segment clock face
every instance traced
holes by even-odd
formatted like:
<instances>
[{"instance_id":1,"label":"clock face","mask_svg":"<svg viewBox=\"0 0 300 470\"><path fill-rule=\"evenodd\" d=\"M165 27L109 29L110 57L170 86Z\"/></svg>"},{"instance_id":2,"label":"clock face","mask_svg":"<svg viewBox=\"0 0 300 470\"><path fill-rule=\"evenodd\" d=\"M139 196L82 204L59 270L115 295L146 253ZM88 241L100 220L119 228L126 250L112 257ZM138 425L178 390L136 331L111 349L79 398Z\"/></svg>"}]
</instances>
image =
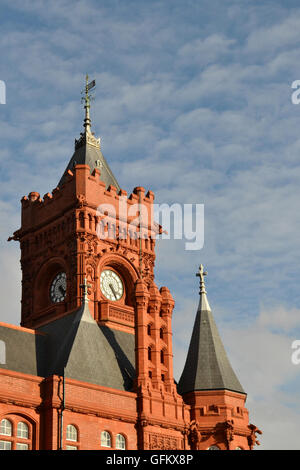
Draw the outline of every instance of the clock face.
<instances>
[{"instance_id":1,"label":"clock face","mask_svg":"<svg viewBox=\"0 0 300 470\"><path fill-rule=\"evenodd\" d=\"M123 287L123 283L121 279L114 271L108 269L101 272L100 278L100 284L101 290L105 297L111 301L115 301L120 300L123 294L124 289Z\"/></svg>"},{"instance_id":2,"label":"clock face","mask_svg":"<svg viewBox=\"0 0 300 470\"><path fill-rule=\"evenodd\" d=\"M64 301L66 296L66 274L65 272L61 272L57 274L52 282L50 290L50 297L52 302L54 303L58 303Z\"/></svg>"}]
</instances>

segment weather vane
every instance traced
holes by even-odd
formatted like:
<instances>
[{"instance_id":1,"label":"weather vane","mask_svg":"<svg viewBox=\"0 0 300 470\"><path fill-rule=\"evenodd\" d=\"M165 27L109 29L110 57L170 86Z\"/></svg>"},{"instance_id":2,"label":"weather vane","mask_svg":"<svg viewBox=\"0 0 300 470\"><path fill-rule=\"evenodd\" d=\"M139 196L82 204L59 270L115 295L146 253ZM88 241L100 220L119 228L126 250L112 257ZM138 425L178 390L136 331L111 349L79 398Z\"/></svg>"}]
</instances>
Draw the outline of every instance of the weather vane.
<instances>
[{"instance_id":1,"label":"weather vane","mask_svg":"<svg viewBox=\"0 0 300 470\"><path fill-rule=\"evenodd\" d=\"M92 80L89 84L89 78L87 73L86 76L86 82L85 89L80 93L85 95L82 98L82 102L84 102L85 114L84 126L86 129L86 131L90 131L91 124L90 115L90 102L92 99L91 95L89 94L90 90L94 89L96 85L96 80Z\"/></svg>"}]
</instances>

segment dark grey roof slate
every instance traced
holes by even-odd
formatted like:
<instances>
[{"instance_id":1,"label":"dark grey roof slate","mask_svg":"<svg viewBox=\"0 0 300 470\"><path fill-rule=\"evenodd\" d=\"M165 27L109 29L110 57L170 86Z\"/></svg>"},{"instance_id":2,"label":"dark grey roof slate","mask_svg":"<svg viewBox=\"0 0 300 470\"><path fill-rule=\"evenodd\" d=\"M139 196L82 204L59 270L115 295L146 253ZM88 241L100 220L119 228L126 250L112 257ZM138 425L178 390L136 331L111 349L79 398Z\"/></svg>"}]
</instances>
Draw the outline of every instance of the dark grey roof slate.
<instances>
[{"instance_id":1,"label":"dark grey roof slate","mask_svg":"<svg viewBox=\"0 0 300 470\"><path fill-rule=\"evenodd\" d=\"M43 326L39 330L47 333L48 341L49 360L46 375L62 375L65 368L65 377L122 390L131 390L135 373L134 365L135 361L135 352L134 335L100 326L93 320L85 304L77 312Z\"/></svg>"},{"instance_id":2,"label":"dark grey roof slate","mask_svg":"<svg viewBox=\"0 0 300 470\"><path fill-rule=\"evenodd\" d=\"M11 325L0 325L0 368L43 377L47 377L54 374L62 375L65 368L65 376L74 379L125 391L131 391L135 374L135 342L134 335L125 332L114 330L104 326L99 326L91 316L87 306L83 306L75 312L43 326L38 329L36 334L15 328Z\"/></svg>"},{"instance_id":3,"label":"dark grey roof slate","mask_svg":"<svg viewBox=\"0 0 300 470\"><path fill-rule=\"evenodd\" d=\"M119 192L120 187L109 166L107 162L100 149L86 143L76 149L68 164L66 169L63 175L58 184L58 187L61 187L64 183L67 171L69 170L73 171L76 164L86 164L90 166L90 172L92 173L95 168L100 169L100 180L104 182L107 189L110 184L116 187Z\"/></svg>"},{"instance_id":4,"label":"dark grey roof slate","mask_svg":"<svg viewBox=\"0 0 300 470\"><path fill-rule=\"evenodd\" d=\"M201 298L197 313L184 369L178 384L178 391L181 395L190 391L203 390L212 390L225 389L245 393L230 364L211 311L209 310L201 310Z\"/></svg>"},{"instance_id":5,"label":"dark grey roof slate","mask_svg":"<svg viewBox=\"0 0 300 470\"><path fill-rule=\"evenodd\" d=\"M46 337L42 335L30 333L23 330L14 328L10 325L0 325L0 341L3 341L4 345L2 349L0 368L33 375L44 376L44 368L46 357Z\"/></svg>"}]
</instances>

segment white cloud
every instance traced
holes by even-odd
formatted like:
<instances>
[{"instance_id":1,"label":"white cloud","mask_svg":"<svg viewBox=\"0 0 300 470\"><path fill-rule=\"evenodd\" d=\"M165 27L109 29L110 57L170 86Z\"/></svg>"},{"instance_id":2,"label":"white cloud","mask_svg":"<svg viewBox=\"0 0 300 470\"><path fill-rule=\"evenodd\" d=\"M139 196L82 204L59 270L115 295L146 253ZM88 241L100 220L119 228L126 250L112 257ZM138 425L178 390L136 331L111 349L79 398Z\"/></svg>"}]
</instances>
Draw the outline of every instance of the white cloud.
<instances>
[{"instance_id":1,"label":"white cloud","mask_svg":"<svg viewBox=\"0 0 300 470\"><path fill-rule=\"evenodd\" d=\"M247 47L248 51L261 55L266 52L271 52L276 53L283 48L299 46L299 36L297 33L300 23L300 15L298 10L294 10L290 15L275 24L257 29L249 34L247 41Z\"/></svg>"},{"instance_id":2,"label":"white cloud","mask_svg":"<svg viewBox=\"0 0 300 470\"><path fill-rule=\"evenodd\" d=\"M236 41L232 39L229 39L223 35L217 34L213 34L209 36L204 38L197 38L190 42L184 44L178 51L178 55L181 60L184 64L189 63L200 65L206 65L216 61L217 59L224 58L224 56L229 50L231 46L235 44Z\"/></svg>"},{"instance_id":3,"label":"white cloud","mask_svg":"<svg viewBox=\"0 0 300 470\"><path fill-rule=\"evenodd\" d=\"M158 243L156 278L170 287L177 302L178 317L174 317L176 349L176 371L182 369L197 302L197 285L194 274L201 261L208 266L210 297L219 308L224 339L243 382L249 389L251 417L264 431L266 445L275 447L280 444L279 435L286 447L299 444L289 437L296 429L296 419L292 414L291 381L298 370L287 364L289 343L297 323L300 301L298 282L300 273L299 244L299 107L291 105L291 82L297 78L300 47L297 35L300 13L273 6L272 17L266 4L242 8L232 3L226 14L220 1L183 5L175 1L173 10L158 1L156 10L140 1L133 12L120 1L117 8L91 1L53 2L17 0L3 3L14 12L16 21L22 14L22 25L8 22L0 41L3 51L2 70L6 77L8 106L1 108L1 193L0 220L3 241L19 226L19 199L33 189L43 194L55 187L73 151L74 140L82 129L83 110L80 106L80 95L86 71L97 81L96 102L92 104L93 130L102 137L102 149L122 187L130 192L134 186L141 185L156 192L156 202L205 203L205 246L199 253L186 252L181 241ZM17 244L1 244L1 294L4 299L2 321L19 323L20 274ZM226 329L225 319L235 329ZM257 397L258 389L263 393L262 398ZM287 390L278 390L285 383ZM238 353L244 346L245 354Z\"/></svg>"}]
</instances>

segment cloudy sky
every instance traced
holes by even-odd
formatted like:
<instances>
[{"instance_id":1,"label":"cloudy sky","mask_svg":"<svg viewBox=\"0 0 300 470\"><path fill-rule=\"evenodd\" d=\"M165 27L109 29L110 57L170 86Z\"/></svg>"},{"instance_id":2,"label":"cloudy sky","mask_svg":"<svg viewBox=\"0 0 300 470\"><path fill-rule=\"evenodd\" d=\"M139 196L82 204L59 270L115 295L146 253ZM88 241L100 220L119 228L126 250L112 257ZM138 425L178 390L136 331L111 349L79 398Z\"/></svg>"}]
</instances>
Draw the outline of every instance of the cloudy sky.
<instances>
[{"instance_id":1,"label":"cloudy sky","mask_svg":"<svg viewBox=\"0 0 300 470\"><path fill-rule=\"evenodd\" d=\"M291 364L292 342L300 337L300 184L300 107L291 103L292 82L300 78L300 9L297 1L179 0L80 0L14 0L1 0L0 76L7 88L6 105L0 105L1 170L0 201L0 230L1 321L18 324L20 316L20 287L19 248L17 243L5 241L20 224L20 198L34 190L44 194L56 186L73 151L74 140L82 129L83 114L80 97L86 71L97 83L92 112L93 131L102 138L102 150L122 188L130 192L137 185L154 191L157 203L205 204L205 240L200 251L187 251L183 240L162 240L157 244L156 283L170 287L176 302L173 320L175 373L177 380L183 368L198 303L198 279L194 276L201 262L207 270L207 291L216 321L233 366L248 395L247 402L251 421L262 430L261 449L300 449L299 431L300 405L300 365Z\"/></svg>"}]
</instances>

